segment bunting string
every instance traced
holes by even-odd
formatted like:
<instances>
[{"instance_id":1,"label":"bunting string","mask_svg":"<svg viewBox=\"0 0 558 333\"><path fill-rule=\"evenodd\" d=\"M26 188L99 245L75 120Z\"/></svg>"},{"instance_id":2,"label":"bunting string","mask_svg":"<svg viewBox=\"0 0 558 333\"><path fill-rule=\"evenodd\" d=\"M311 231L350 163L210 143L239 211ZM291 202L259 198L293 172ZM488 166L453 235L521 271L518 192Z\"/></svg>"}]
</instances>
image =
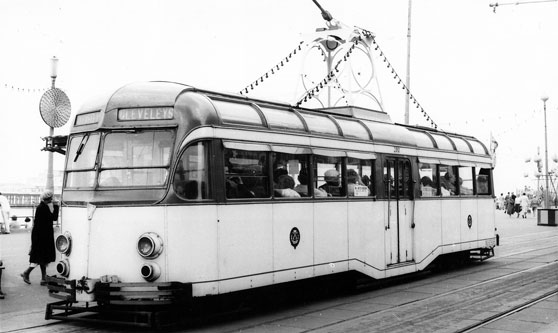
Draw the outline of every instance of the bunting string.
<instances>
[{"instance_id":1,"label":"bunting string","mask_svg":"<svg viewBox=\"0 0 558 333\"><path fill-rule=\"evenodd\" d=\"M273 75L289 63L292 59L297 53L301 53L302 49L302 45L305 41L301 41L292 51L269 70L262 75L239 92L242 95L247 94L253 90L271 76Z\"/></svg>"},{"instance_id":2,"label":"bunting string","mask_svg":"<svg viewBox=\"0 0 558 333\"><path fill-rule=\"evenodd\" d=\"M15 85L7 83L0 83L0 86L5 89L8 89L14 92L27 93L45 92L46 91L50 89L51 88L30 88L22 87Z\"/></svg>"},{"instance_id":3,"label":"bunting string","mask_svg":"<svg viewBox=\"0 0 558 333\"><path fill-rule=\"evenodd\" d=\"M389 61L387 57L380 47L376 40L374 35L369 31L365 29L356 27L368 38L371 39L373 44L372 46L374 50L378 52L388 70L390 70L394 80L400 85L405 92L408 98L412 101L415 108L419 110L423 116L430 124L434 129L438 130L438 126L431 117L425 110L414 95L411 92L393 66Z\"/></svg>"},{"instance_id":4,"label":"bunting string","mask_svg":"<svg viewBox=\"0 0 558 333\"><path fill-rule=\"evenodd\" d=\"M334 82L336 82L330 87L341 92L341 97L337 100L338 101L334 104L337 105L339 101L343 100L346 106L349 106L349 102L346 97L347 90L343 89L337 77L336 77ZM320 86L313 80L309 80L312 85L315 86ZM308 78L308 77L305 73L303 77Z\"/></svg>"}]
</instances>

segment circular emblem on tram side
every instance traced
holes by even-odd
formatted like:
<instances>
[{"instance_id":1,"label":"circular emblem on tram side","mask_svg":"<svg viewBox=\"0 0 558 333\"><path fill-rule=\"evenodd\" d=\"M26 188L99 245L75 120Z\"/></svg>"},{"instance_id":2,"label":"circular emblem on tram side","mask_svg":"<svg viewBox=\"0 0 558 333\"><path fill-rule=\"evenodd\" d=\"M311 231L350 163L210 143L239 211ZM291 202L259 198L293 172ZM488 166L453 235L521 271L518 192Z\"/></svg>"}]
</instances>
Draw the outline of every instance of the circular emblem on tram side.
<instances>
[{"instance_id":1,"label":"circular emblem on tram side","mask_svg":"<svg viewBox=\"0 0 558 333\"><path fill-rule=\"evenodd\" d=\"M298 229L299 228L293 227L290 232L290 242L292 246L296 249L296 248L299 244L300 240L300 233Z\"/></svg>"},{"instance_id":2,"label":"circular emblem on tram side","mask_svg":"<svg viewBox=\"0 0 558 333\"><path fill-rule=\"evenodd\" d=\"M467 220L468 227L471 228L472 226L472 216L470 215L468 215Z\"/></svg>"}]
</instances>

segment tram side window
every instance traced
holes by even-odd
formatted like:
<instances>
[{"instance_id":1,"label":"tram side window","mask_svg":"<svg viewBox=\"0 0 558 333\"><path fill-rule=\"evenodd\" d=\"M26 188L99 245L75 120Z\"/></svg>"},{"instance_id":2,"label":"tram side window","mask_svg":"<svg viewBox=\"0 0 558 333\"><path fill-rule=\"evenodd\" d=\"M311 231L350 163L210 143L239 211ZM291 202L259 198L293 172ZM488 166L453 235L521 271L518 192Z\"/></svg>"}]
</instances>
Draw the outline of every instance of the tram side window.
<instances>
[{"instance_id":1,"label":"tram side window","mask_svg":"<svg viewBox=\"0 0 558 333\"><path fill-rule=\"evenodd\" d=\"M490 185L490 181L491 169L485 168L478 168L478 174L476 175L477 189L477 194L482 195L487 195L491 194Z\"/></svg>"},{"instance_id":2,"label":"tram side window","mask_svg":"<svg viewBox=\"0 0 558 333\"><path fill-rule=\"evenodd\" d=\"M411 195L412 184L411 183L411 169L410 162L407 160L403 161L401 159L398 163L398 180L399 198L409 198Z\"/></svg>"},{"instance_id":3,"label":"tram side window","mask_svg":"<svg viewBox=\"0 0 558 333\"><path fill-rule=\"evenodd\" d=\"M421 197L433 197L438 195L438 188L437 169L436 171L437 166L436 164L424 163L419 163L420 189L421 187Z\"/></svg>"},{"instance_id":4,"label":"tram side window","mask_svg":"<svg viewBox=\"0 0 558 333\"><path fill-rule=\"evenodd\" d=\"M303 196L308 196L307 181L308 169L308 159L307 155L282 153L273 153L273 175L274 197L299 198Z\"/></svg>"},{"instance_id":5,"label":"tram side window","mask_svg":"<svg viewBox=\"0 0 558 333\"><path fill-rule=\"evenodd\" d=\"M226 192L226 197L230 199L241 198L270 198L268 156L267 152L261 151L249 151L225 148L225 170Z\"/></svg>"},{"instance_id":6,"label":"tram side window","mask_svg":"<svg viewBox=\"0 0 558 333\"><path fill-rule=\"evenodd\" d=\"M441 188L440 186L442 196L452 196L457 195L457 188L456 173L457 167L453 166L443 165L439 165L440 175L440 180Z\"/></svg>"},{"instance_id":7,"label":"tram side window","mask_svg":"<svg viewBox=\"0 0 558 333\"><path fill-rule=\"evenodd\" d=\"M473 168L471 167L459 167L459 193L462 195L473 195Z\"/></svg>"},{"instance_id":8,"label":"tram side window","mask_svg":"<svg viewBox=\"0 0 558 333\"><path fill-rule=\"evenodd\" d=\"M208 142L198 142L188 147L180 159L173 179L173 187L176 194L181 198L192 200L210 199L212 197L210 189L209 178L209 150Z\"/></svg>"},{"instance_id":9,"label":"tram side window","mask_svg":"<svg viewBox=\"0 0 558 333\"><path fill-rule=\"evenodd\" d=\"M343 158L330 156L314 155L314 197L342 197L346 196L343 186L342 174L343 166Z\"/></svg>"},{"instance_id":10,"label":"tram side window","mask_svg":"<svg viewBox=\"0 0 558 333\"><path fill-rule=\"evenodd\" d=\"M391 198L396 198L397 194L395 190L395 160L385 160L383 170L383 175L384 189L386 197Z\"/></svg>"},{"instance_id":11,"label":"tram side window","mask_svg":"<svg viewBox=\"0 0 558 333\"><path fill-rule=\"evenodd\" d=\"M347 179L348 185L347 192L349 197L363 197L370 196L374 193L373 170L373 160L363 160L355 158L349 158L347 165Z\"/></svg>"}]
</instances>

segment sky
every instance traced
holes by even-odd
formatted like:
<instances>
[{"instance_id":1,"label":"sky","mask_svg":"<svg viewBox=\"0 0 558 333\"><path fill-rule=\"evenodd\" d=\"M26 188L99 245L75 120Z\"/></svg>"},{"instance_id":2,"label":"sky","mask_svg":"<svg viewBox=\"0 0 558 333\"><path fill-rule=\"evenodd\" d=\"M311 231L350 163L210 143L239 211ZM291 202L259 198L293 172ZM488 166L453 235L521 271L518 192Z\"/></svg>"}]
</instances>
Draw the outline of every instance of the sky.
<instances>
[{"instance_id":1,"label":"sky","mask_svg":"<svg viewBox=\"0 0 558 333\"><path fill-rule=\"evenodd\" d=\"M44 91L50 87L50 59L55 55L59 60L56 87L66 92L72 104L73 116L84 102L103 92L110 91L130 82L153 80L174 81L210 90L237 93L281 61L317 29L325 26L319 10L311 0L292 0L182 1L135 0L131 1L23 0L0 0L0 143L0 184L22 181L46 171L48 154L39 150L45 145L41 139L50 132L39 114L39 102ZM491 136L498 142L495 176L496 193L518 190L525 185L534 186L534 162L524 162L537 154L537 147L544 161L544 117L542 96L547 96L546 109L550 168L556 166L552 159L558 149L558 2L548 2L498 6L494 13L487 0L413 0L411 13L410 90L428 115L444 131L475 136L488 146ZM337 20L350 27L358 26L373 32L380 48L400 77L405 77L407 56L408 0L319 0L320 4ZM248 94L253 97L293 103L299 99L301 86L300 72L319 73L323 64L313 58L299 53L294 61ZM376 55L375 69L384 109L396 123L404 123L405 94L383 61ZM410 106L410 124L429 125L419 110ZM54 154L55 170L62 170L64 156ZM55 129L55 135L67 135L70 128L66 125Z\"/></svg>"}]
</instances>

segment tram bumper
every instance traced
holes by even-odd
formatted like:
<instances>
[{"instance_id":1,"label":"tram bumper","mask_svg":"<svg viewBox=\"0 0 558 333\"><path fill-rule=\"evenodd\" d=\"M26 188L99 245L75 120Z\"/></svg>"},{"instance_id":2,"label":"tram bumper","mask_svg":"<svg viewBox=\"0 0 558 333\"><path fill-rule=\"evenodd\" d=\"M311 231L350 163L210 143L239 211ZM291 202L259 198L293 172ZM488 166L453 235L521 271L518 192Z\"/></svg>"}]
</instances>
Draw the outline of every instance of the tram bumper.
<instances>
[{"instance_id":1,"label":"tram bumper","mask_svg":"<svg viewBox=\"0 0 558 333\"><path fill-rule=\"evenodd\" d=\"M155 283L123 283L114 278L69 280L53 276L46 276L49 295L60 300L46 305L45 319L97 322L118 322L122 324L129 324L143 326L153 326L152 320L162 313L170 312L168 310L188 306L192 298L192 285L188 283L173 282ZM132 323L125 319L103 319L108 315L112 315L120 313L122 318L132 318ZM95 307L91 302L97 302Z\"/></svg>"},{"instance_id":2,"label":"tram bumper","mask_svg":"<svg viewBox=\"0 0 558 333\"><path fill-rule=\"evenodd\" d=\"M100 279L88 279L84 277L79 280L69 280L54 276L46 276L47 287L51 296L71 303L84 302L91 302L95 301L101 304L136 305L166 305L186 302L192 298L192 287L191 283L170 282L154 283L148 282L130 283L120 282L117 277L104 277Z\"/></svg>"}]
</instances>

